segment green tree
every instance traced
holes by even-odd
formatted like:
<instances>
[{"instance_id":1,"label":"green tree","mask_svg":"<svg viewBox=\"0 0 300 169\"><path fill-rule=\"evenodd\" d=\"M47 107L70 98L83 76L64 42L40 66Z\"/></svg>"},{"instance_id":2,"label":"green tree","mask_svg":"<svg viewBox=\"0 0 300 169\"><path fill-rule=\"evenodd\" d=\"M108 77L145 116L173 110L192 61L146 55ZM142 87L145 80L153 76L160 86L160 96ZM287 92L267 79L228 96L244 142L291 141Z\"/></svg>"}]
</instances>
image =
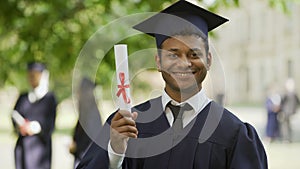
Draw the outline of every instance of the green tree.
<instances>
[{"instance_id":1,"label":"green tree","mask_svg":"<svg viewBox=\"0 0 300 169\"><path fill-rule=\"evenodd\" d=\"M55 0L48 1L44 0L36 0L32 1L26 0L5 0L0 2L0 79L0 87L7 85L15 85L21 90L27 89L25 72L27 62L32 61L40 61L46 64L51 73L51 79L52 85L60 101L71 94L73 68L78 55L83 46L89 38L100 27L120 17L136 13L150 11L158 11L177 0L129 0L125 1L121 0L71 0L69 1ZM107 81L110 80L114 69L114 61L112 51L104 59L100 68L102 73L101 78L96 79L97 83L104 86L107 85ZM216 0L207 7L213 10L217 10L219 6L238 7L240 0ZM136 50L145 45L149 44L150 38L141 42L128 39L125 43L130 42L132 51ZM287 1L281 0L269 0L270 5L277 7L280 6L285 10Z\"/></svg>"}]
</instances>

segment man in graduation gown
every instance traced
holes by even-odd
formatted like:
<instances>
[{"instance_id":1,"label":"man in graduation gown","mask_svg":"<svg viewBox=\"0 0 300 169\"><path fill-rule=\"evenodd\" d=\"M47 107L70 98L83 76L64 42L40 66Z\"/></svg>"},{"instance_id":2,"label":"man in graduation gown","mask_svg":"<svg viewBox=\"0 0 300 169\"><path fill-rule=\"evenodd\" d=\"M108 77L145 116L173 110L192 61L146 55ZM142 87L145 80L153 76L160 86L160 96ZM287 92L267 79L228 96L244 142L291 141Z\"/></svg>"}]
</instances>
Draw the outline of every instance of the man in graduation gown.
<instances>
[{"instance_id":1,"label":"man in graduation gown","mask_svg":"<svg viewBox=\"0 0 300 169\"><path fill-rule=\"evenodd\" d=\"M134 28L155 37L158 50L158 54L155 58L157 68L161 73L166 85L161 96L147 101L133 108L131 113L120 109L110 117L102 129L98 139L91 147L77 169L104 169L111 168L134 169L267 169L267 157L263 146L255 130L250 124L244 123L228 111L207 97L201 85L212 63L212 56L209 51L207 35L209 31L224 23L228 20L190 3L185 1L178 1L166 9L135 26Z\"/></svg>"},{"instance_id":2,"label":"man in graduation gown","mask_svg":"<svg viewBox=\"0 0 300 169\"><path fill-rule=\"evenodd\" d=\"M32 89L30 92L21 94L18 99L14 108L12 115L13 124L18 137L15 148L15 163L16 169L51 169L51 163L52 145L51 138L54 128L56 113L56 107L57 105L55 97L53 93L48 91L48 83L49 73L45 68L44 64L34 62L29 64L28 65L28 76L31 87L32 85Z\"/></svg>"},{"instance_id":3,"label":"man in graduation gown","mask_svg":"<svg viewBox=\"0 0 300 169\"><path fill-rule=\"evenodd\" d=\"M73 140L69 148L70 152L74 155L75 159L74 160L74 168L78 165L84 154L92 142L92 139L96 137L98 133L96 129L94 133L89 132L89 136L86 132L87 131L91 131L91 129L101 127L102 125L99 121L101 122L100 114L98 110L97 104L94 95L94 90L96 86L96 84L92 82L89 78L85 77L81 80L81 82L78 91L78 105L79 115L77 123L75 127L73 136Z\"/></svg>"}]
</instances>

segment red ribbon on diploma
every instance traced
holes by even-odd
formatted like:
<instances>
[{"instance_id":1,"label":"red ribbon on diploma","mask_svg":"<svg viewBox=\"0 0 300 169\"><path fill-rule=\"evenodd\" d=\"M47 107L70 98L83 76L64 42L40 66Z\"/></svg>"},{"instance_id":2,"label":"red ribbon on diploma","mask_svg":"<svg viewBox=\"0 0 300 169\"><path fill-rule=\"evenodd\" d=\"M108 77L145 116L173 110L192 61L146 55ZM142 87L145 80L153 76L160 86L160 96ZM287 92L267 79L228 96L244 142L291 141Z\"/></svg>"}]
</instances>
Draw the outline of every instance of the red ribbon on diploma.
<instances>
[{"instance_id":1,"label":"red ribbon on diploma","mask_svg":"<svg viewBox=\"0 0 300 169\"><path fill-rule=\"evenodd\" d=\"M127 84L126 86L125 83L125 76L124 72L120 72L119 74L119 78L121 83L121 85L118 85L119 91L118 89L117 95L118 97L122 94L124 102L128 104L130 103L130 99L131 98L127 97L126 92L126 88L127 88L131 87Z\"/></svg>"}]
</instances>

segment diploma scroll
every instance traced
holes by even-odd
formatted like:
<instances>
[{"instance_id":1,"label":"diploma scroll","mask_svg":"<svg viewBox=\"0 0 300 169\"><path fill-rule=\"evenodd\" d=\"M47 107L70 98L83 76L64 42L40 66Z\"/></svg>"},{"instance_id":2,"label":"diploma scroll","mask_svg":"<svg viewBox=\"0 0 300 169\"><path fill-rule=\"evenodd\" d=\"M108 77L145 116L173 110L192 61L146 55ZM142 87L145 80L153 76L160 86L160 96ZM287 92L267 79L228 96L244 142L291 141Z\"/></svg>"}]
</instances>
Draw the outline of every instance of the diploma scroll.
<instances>
[{"instance_id":1,"label":"diploma scroll","mask_svg":"<svg viewBox=\"0 0 300 169\"><path fill-rule=\"evenodd\" d=\"M12 118L16 123L19 126L28 125L29 127L29 128L33 134L37 134L41 132L41 128L40 124L36 121L28 121L25 119L24 118L18 111L14 110L12 113Z\"/></svg>"},{"instance_id":2,"label":"diploma scroll","mask_svg":"<svg viewBox=\"0 0 300 169\"><path fill-rule=\"evenodd\" d=\"M18 113L15 109L12 113L12 118L16 123L19 127L20 126L24 125L26 121L25 120L22 115L19 114L19 111Z\"/></svg>"},{"instance_id":3,"label":"diploma scroll","mask_svg":"<svg viewBox=\"0 0 300 169\"><path fill-rule=\"evenodd\" d=\"M118 103L120 110L126 110L130 112L131 112L131 103L130 88L129 77L128 64L128 60L127 45L124 44L114 45L115 59L116 67L117 87L117 92L116 94L118 98Z\"/></svg>"}]
</instances>

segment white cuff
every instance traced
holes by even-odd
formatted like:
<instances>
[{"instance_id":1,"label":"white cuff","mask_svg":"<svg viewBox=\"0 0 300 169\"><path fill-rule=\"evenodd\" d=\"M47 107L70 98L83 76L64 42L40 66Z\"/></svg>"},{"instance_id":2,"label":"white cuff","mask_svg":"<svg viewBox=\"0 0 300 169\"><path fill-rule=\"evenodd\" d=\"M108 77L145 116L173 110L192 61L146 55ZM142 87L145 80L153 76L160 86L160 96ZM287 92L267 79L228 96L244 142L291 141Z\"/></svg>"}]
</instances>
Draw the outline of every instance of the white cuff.
<instances>
[{"instance_id":1,"label":"white cuff","mask_svg":"<svg viewBox=\"0 0 300 169\"><path fill-rule=\"evenodd\" d=\"M109 169L122 169L122 165L125 155L126 154L119 154L114 151L111 146L111 142L109 141L108 145L108 149L109 163Z\"/></svg>"}]
</instances>

